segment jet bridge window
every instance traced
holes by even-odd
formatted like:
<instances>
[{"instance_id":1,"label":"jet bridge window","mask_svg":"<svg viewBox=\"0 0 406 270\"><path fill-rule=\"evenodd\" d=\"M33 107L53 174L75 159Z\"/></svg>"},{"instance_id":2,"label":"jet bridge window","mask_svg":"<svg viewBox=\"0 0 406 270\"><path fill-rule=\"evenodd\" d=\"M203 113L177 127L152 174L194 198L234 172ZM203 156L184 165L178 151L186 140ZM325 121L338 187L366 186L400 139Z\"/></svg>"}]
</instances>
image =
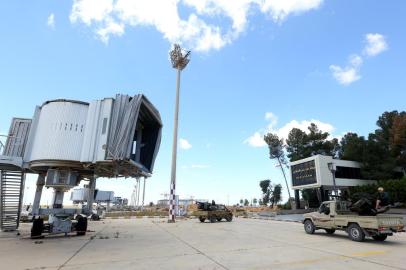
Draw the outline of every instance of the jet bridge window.
<instances>
[{"instance_id":1,"label":"jet bridge window","mask_svg":"<svg viewBox=\"0 0 406 270\"><path fill-rule=\"evenodd\" d=\"M154 117L148 109L143 103L140 109L139 116L135 133L134 133L132 149L130 158L134 161L143 165L149 170L151 169L152 163L154 156L154 151L157 144L157 140L159 135L160 128L160 124L156 121Z\"/></svg>"}]
</instances>

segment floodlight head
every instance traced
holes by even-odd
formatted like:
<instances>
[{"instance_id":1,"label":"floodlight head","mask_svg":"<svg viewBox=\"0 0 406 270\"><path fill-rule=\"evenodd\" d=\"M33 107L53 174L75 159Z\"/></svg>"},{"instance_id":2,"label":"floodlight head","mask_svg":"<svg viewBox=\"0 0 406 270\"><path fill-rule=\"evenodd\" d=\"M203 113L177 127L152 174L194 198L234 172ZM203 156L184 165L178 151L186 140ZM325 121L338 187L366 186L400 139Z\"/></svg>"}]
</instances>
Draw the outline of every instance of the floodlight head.
<instances>
[{"instance_id":1,"label":"floodlight head","mask_svg":"<svg viewBox=\"0 0 406 270\"><path fill-rule=\"evenodd\" d=\"M186 67L190 60L190 55L191 51L187 51L182 49L179 44L174 44L173 48L170 53L170 56L173 68L180 69L178 70L182 70Z\"/></svg>"},{"instance_id":2,"label":"floodlight head","mask_svg":"<svg viewBox=\"0 0 406 270\"><path fill-rule=\"evenodd\" d=\"M327 164L330 171L333 172L335 171L334 164L331 162Z\"/></svg>"}]
</instances>

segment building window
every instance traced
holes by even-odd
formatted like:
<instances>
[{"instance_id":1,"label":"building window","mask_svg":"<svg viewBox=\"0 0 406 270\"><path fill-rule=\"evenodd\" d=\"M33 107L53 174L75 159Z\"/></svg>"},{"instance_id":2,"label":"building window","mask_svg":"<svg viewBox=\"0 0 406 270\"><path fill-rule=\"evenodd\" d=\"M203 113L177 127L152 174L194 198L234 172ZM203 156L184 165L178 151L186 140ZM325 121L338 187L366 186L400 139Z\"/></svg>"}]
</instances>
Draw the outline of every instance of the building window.
<instances>
[{"instance_id":1,"label":"building window","mask_svg":"<svg viewBox=\"0 0 406 270\"><path fill-rule=\"evenodd\" d=\"M361 175L361 169L359 168L349 167L337 166L336 169L335 176L336 178L351 179L363 179Z\"/></svg>"}]
</instances>

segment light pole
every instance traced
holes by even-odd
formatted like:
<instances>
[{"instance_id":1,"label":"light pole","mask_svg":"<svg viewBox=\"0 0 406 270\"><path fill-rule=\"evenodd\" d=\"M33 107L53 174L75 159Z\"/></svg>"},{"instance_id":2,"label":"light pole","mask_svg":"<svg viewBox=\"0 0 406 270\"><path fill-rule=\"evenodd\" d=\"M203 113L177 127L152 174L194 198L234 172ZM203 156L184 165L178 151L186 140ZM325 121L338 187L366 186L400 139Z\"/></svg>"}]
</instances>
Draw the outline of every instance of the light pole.
<instances>
[{"instance_id":1,"label":"light pole","mask_svg":"<svg viewBox=\"0 0 406 270\"><path fill-rule=\"evenodd\" d=\"M168 223L174 223L176 214L175 211L176 196L175 198L176 190L176 167L177 151L178 129L179 102L180 82L181 71L186 67L190 60L189 56L191 52L182 50L178 44L175 44L173 48L170 53L171 62L173 68L177 69L177 74L176 97L175 105L174 124L174 132L173 139L172 158L171 175L170 194L170 199L169 216Z\"/></svg>"},{"instance_id":2,"label":"light pole","mask_svg":"<svg viewBox=\"0 0 406 270\"><path fill-rule=\"evenodd\" d=\"M336 197L338 194L336 184L335 174L336 170L334 164L331 162L327 164L330 171L331 171L333 179L333 187L335 195Z\"/></svg>"}]
</instances>

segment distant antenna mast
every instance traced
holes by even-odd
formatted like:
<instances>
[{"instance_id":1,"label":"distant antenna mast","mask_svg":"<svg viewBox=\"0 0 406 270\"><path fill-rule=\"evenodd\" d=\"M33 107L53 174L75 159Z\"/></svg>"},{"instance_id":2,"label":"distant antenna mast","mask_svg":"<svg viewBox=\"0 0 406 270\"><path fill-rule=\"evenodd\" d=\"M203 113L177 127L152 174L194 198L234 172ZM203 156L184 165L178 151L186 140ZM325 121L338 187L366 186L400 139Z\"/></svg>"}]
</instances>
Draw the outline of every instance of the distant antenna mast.
<instances>
[{"instance_id":1,"label":"distant antenna mast","mask_svg":"<svg viewBox=\"0 0 406 270\"><path fill-rule=\"evenodd\" d=\"M176 98L175 104L174 127L173 143L172 154L171 181L170 188L170 198L169 216L168 223L175 223L175 217L176 191L176 167L177 151L178 129L179 102L180 82L181 71L186 67L190 60L190 51L185 51L177 44L176 43L170 53L171 62L173 68L177 69L177 75Z\"/></svg>"}]
</instances>

